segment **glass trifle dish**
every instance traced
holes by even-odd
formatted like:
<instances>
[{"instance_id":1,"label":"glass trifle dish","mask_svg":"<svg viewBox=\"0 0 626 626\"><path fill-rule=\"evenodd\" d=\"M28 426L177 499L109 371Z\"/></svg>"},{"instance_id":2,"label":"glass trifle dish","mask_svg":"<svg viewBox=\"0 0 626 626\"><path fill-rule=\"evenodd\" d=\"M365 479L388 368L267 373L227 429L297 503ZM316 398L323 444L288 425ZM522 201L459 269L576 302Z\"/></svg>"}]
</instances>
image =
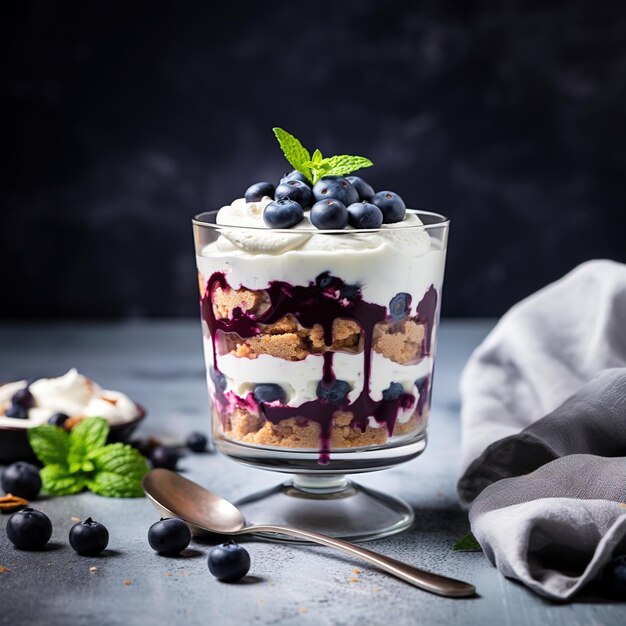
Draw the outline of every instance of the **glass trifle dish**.
<instances>
[{"instance_id":1,"label":"glass trifle dish","mask_svg":"<svg viewBox=\"0 0 626 626\"><path fill-rule=\"evenodd\" d=\"M374 491L348 480L345 475L387 468L418 456L425 448L449 220L434 213L406 209L401 197L390 191L376 192L361 178L344 174L372 163L359 157L310 158L294 156L290 135L274 129L288 159L297 168L277 185L257 182L229 206L193 218L207 377L212 410L212 432L217 450L247 465L293 474L289 481L263 492L250 495L238 503L251 523L274 523L302 527L353 540L365 540L405 530L415 517L410 507L390 494Z\"/></svg>"}]
</instances>

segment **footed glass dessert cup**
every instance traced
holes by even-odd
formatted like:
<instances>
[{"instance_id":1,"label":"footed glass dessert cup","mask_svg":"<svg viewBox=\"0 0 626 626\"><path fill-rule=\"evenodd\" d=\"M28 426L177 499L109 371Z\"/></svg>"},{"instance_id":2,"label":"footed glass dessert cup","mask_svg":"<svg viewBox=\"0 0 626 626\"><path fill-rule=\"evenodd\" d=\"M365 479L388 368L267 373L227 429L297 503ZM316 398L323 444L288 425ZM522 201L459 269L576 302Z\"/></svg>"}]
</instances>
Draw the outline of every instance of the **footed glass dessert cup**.
<instances>
[{"instance_id":1,"label":"footed glass dessert cup","mask_svg":"<svg viewBox=\"0 0 626 626\"><path fill-rule=\"evenodd\" d=\"M418 456L425 449L449 222L444 216L424 211L407 211L406 220L371 230L320 230L313 228L270 229L220 224L215 211L197 215L193 221L200 294L204 347L215 445L220 452L248 466L291 474L292 478L272 489L251 495L238 502L248 521L305 528L354 541L377 538L405 530L413 523L414 513L406 503L388 493L371 490L347 479L347 475L389 468Z\"/></svg>"}]
</instances>

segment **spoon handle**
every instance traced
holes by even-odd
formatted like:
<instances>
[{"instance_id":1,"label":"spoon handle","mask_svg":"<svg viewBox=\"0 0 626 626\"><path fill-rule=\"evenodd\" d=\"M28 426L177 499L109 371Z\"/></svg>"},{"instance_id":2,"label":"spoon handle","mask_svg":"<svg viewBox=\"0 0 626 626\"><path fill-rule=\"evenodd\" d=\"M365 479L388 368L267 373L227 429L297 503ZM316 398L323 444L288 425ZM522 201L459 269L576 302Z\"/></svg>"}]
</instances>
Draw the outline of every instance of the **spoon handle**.
<instances>
[{"instance_id":1,"label":"spoon handle","mask_svg":"<svg viewBox=\"0 0 626 626\"><path fill-rule=\"evenodd\" d=\"M397 577L421 589L446 597L464 597L476 595L476 588L471 584L414 567L389 557L377 553L357 545L312 531L269 525L254 525L241 530L236 534L253 533L277 533L307 540L334 548L360 558Z\"/></svg>"}]
</instances>

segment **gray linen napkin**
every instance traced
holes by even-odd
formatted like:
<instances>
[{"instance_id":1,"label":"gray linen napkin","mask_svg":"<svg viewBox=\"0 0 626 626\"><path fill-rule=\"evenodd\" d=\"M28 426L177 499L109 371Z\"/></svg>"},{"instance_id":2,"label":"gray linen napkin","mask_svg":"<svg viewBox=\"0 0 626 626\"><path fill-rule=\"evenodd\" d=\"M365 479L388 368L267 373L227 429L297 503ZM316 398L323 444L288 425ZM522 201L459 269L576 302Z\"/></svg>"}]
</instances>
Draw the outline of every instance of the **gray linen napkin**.
<instances>
[{"instance_id":1,"label":"gray linen napkin","mask_svg":"<svg viewBox=\"0 0 626 626\"><path fill-rule=\"evenodd\" d=\"M566 600L600 572L618 545L626 550L626 266L608 262L591 262L513 308L471 358L462 381L465 460L469 464L459 482L460 503L471 506L470 523L487 556L505 576L518 579L539 594L556 599ZM582 333L581 318L588 324ZM516 433L501 438L505 431ZM476 449L480 456L471 460Z\"/></svg>"}]
</instances>

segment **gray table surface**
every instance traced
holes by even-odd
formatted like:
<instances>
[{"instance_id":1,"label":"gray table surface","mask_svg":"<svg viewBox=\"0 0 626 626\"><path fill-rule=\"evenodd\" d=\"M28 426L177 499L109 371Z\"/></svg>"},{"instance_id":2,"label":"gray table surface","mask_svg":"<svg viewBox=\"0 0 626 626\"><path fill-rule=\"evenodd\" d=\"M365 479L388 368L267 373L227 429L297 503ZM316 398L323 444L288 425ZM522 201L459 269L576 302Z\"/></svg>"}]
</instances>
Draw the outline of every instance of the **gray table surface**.
<instances>
[{"instance_id":1,"label":"gray table surface","mask_svg":"<svg viewBox=\"0 0 626 626\"><path fill-rule=\"evenodd\" d=\"M159 517L146 499L108 499L89 494L41 500L35 505L50 516L55 530L47 550L38 553L15 550L5 536L6 515L0 519L0 565L10 570L0 574L0 624L57 625L204 624L314 625L333 624L446 624L624 624L624 605L588 595L573 604L550 603L502 577L480 553L457 553L450 547L468 528L467 516L457 506L455 490L460 441L458 379L464 362L492 325L489 321L444 321L441 328L428 449L420 458L393 469L357 477L363 483L404 497L416 510L416 524L406 533L367 543L369 547L426 568L475 583L480 597L461 600L445 599L417 590L369 567L323 548L251 541L245 544L253 559L250 575L242 584L218 583L207 571L206 555L211 545L194 542L185 557L171 559L154 554L147 543L147 528ZM123 390L147 407L150 415L140 431L175 443L192 429L209 430L199 323L193 321L153 322L109 324L7 325L0 327L0 380L60 373L74 366L107 387ZM180 464L186 475L233 500L279 481L280 475L244 467L218 454L186 456ZM66 537L75 517L101 520L110 530L110 549L101 557L79 557L70 548Z\"/></svg>"}]
</instances>

